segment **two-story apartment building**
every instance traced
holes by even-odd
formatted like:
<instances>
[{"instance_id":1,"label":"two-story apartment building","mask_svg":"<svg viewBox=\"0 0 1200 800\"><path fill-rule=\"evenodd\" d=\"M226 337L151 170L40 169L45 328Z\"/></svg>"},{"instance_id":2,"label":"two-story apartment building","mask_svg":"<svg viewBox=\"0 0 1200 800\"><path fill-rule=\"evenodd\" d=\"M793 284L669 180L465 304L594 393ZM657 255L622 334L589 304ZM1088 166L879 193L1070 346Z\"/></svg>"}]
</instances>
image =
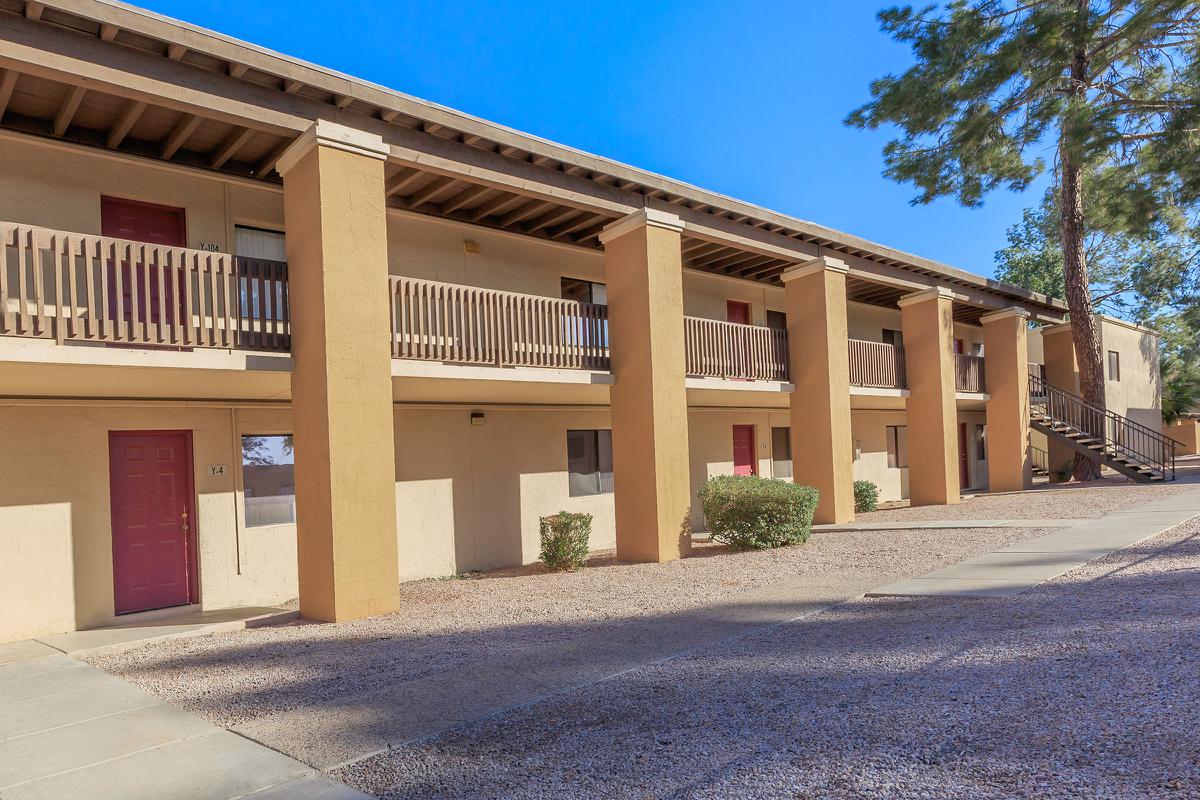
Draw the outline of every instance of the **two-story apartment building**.
<instances>
[{"instance_id":1,"label":"two-story apartment building","mask_svg":"<svg viewBox=\"0 0 1200 800\"><path fill-rule=\"evenodd\" d=\"M873 479L887 499L953 504L963 488L1019 489L1029 484L1028 323L1062 323L1061 303L907 253L534 137L133 7L98 0L0 1L0 641L105 624L153 609L272 604L298 596L305 616L332 620L397 610L399 581L533 561L539 517L563 509L593 514L593 547L615 547L622 559L660 561L684 555L692 530L704 527L695 493L707 476L732 472L794 479L822 490L818 521L851 520L853 479Z\"/></svg>"}]
</instances>

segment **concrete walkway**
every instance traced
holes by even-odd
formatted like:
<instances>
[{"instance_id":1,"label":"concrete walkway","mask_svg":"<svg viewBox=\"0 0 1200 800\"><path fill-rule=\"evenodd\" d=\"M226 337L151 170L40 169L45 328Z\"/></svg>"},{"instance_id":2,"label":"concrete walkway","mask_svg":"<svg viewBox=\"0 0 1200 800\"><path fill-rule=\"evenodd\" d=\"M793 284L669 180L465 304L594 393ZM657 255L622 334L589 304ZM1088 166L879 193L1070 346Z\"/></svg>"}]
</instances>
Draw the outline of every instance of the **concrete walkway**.
<instances>
[{"instance_id":1,"label":"concrete walkway","mask_svg":"<svg viewBox=\"0 0 1200 800\"><path fill-rule=\"evenodd\" d=\"M920 530L998 528L1061 528L1077 526L1087 520L1077 518L1035 518L1031 519L931 520L875 522L860 522L837 524L821 524L812 526L814 532L881 531L888 530Z\"/></svg>"},{"instance_id":2,"label":"concrete walkway","mask_svg":"<svg viewBox=\"0 0 1200 800\"><path fill-rule=\"evenodd\" d=\"M866 592L868 597L903 596L945 596L1004 597L1016 594L1111 553L1157 535L1200 514L1200 487L1193 487L1178 495L1138 506L1131 510L1117 512L1098 519L1075 520L1071 526L1051 534L980 555L919 577L898 581ZM971 523L958 522L958 527L969 527Z\"/></svg>"},{"instance_id":3,"label":"concrete walkway","mask_svg":"<svg viewBox=\"0 0 1200 800\"><path fill-rule=\"evenodd\" d=\"M368 796L334 781L306 765L167 704L120 679L85 664L39 641L0 645L0 799L5 800L71 800L75 798L109 798L125 800L231 800L238 798L269 800L367 800Z\"/></svg>"}]
</instances>

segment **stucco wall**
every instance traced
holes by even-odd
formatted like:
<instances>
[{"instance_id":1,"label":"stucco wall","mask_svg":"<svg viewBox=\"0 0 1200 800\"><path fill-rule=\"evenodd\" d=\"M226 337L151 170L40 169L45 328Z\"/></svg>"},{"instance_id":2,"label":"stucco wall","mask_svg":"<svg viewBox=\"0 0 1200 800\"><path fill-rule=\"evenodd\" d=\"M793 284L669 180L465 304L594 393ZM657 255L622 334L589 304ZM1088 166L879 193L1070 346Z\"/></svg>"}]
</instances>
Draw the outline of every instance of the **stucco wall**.
<instances>
[{"instance_id":1,"label":"stucco wall","mask_svg":"<svg viewBox=\"0 0 1200 800\"><path fill-rule=\"evenodd\" d=\"M1131 419L1156 431L1162 431L1161 396L1157 336L1149 331L1106 317L1100 317L1101 354L1105 377L1105 401L1108 409ZM1120 380L1114 381L1109 373L1108 356L1109 351L1119 352Z\"/></svg>"},{"instance_id":2,"label":"stucco wall","mask_svg":"<svg viewBox=\"0 0 1200 800\"><path fill-rule=\"evenodd\" d=\"M1175 451L1176 455L1188 455L1200 453L1200 423L1196 419L1187 419L1179 420L1169 425L1164 426L1164 433L1181 444Z\"/></svg>"},{"instance_id":3,"label":"stucco wall","mask_svg":"<svg viewBox=\"0 0 1200 800\"><path fill-rule=\"evenodd\" d=\"M241 529L236 494L241 446L234 433L235 417L228 408L40 406L0 406L0 435L6 453L21 455L0 460L0 641L107 624L114 622L108 440L110 430L192 430L196 496L199 603L209 608L278 603L295 596L295 529L293 525ZM286 411L237 410L236 423L241 432L287 432ZM209 477L207 465L226 465L225 476Z\"/></svg>"},{"instance_id":4,"label":"stucco wall","mask_svg":"<svg viewBox=\"0 0 1200 800\"><path fill-rule=\"evenodd\" d=\"M234 224L283 229L282 193L269 189L259 189L239 183L207 178L198 174L102 157L73 150L66 150L35 143L0 139L0 163L5 164L0 176L0 219L73 232L97 234L101 233L100 200L101 195L185 208L188 246L198 248L206 244L214 244L222 252L231 252Z\"/></svg>"},{"instance_id":5,"label":"stucco wall","mask_svg":"<svg viewBox=\"0 0 1200 800\"><path fill-rule=\"evenodd\" d=\"M854 452L853 471L854 480L864 480L874 482L879 488L880 501L897 501L908 497L908 468L888 467L887 426L907 426L906 413L901 411L857 410L852 413L852 431Z\"/></svg>"},{"instance_id":6,"label":"stucco wall","mask_svg":"<svg viewBox=\"0 0 1200 800\"><path fill-rule=\"evenodd\" d=\"M698 492L710 477L733 474L733 425L755 425L757 474L763 477L783 477L774 474L771 427L789 427L789 415L783 411L691 408L688 413L690 469L691 473L692 527L698 531L707 529L698 497Z\"/></svg>"},{"instance_id":7,"label":"stucco wall","mask_svg":"<svg viewBox=\"0 0 1200 800\"><path fill-rule=\"evenodd\" d=\"M606 549L616 545L612 494L571 497L568 488L566 430L610 428L608 410L539 409L533 410L486 410L483 425L471 425L470 409L399 409L395 413L397 508L401 580L445 575L536 561L539 550L539 518L563 510L593 514L591 548Z\"/></svg>"}]
</instances>

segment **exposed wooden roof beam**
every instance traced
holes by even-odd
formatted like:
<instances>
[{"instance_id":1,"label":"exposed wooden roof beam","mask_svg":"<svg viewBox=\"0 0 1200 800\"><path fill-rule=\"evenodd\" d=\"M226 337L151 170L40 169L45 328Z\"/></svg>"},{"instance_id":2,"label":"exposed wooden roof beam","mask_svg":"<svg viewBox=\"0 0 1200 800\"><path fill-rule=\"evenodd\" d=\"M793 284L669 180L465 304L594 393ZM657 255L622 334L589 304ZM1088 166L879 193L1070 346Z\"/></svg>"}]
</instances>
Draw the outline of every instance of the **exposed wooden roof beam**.
<instances>
[{"instance_id":1,"label":"exposed wooden roof beam","mask_svg":"<svg viewBox=\"0 0 1200 800\"><path fill-rule=\"evenodd\" d=\"M202 119L194 114L184 114L164 142L161 154L162 159L168 159L172 158L201 123Z\"/></svg>"},{"instance_id":2,"label":"exposed wooden roof beam","mask_svg":"<svg viewBox=\"0 0 1200 800\"><path fill-rule=\"evenodd\" d=\"M225 139L213 152L210 162L210 168L218 169L231 159L251 137L255 131L245 127L237 127L232 130Z\"/></svg>"},{"instance_id":3,"label":"exposed wooden roof beam","mask_svg":"<svg viewBox=\"0 0 1200 800\"><path fill-rule=\"evenodd\" d=\"M479 206L474 212L471 219L476 223L490 216L501 213L515 205L528 199L522 195L510 194L502 194L488 201Z\"/></svg>"},{"instance_id":4,"label":"exposed wooden roof beam","mask_svg":"<svg viewBox=\"0 0 1200 800\"><path fill-rule=\"evenodd\" d=\"M147 107L147 103L140 101L129 101L109 132L106 141L106 146L111 149L116 149L122 142Z\"/></svg>"},{"instance_id":5,"label":"exposed wooden roof beam","mask_svg":"<svg viewBox=\"0 0 1200 800\"><path fill-rule=\"evenodd\" d=\"M695 262L699 266L704 269L726 271L730 268L743 263L753 260L763 255L757 252L735 251L727 255L710 258Z\"/></svg>"},{"instance_id":6,"label":"exposed wooden roof beam","mask_svg":"<svg viewBox=\"0 0 1200 800\"><path fill-rule=\"evenodd\" d=\"M414 168L406 168L398 172L385 182L384 192L386 197L396 194L403 194L426 173Z\"/></svg>"},{"instance_id":7,"label":"exposed wooden roof beam","mask_svg":"<svg viewBox=\"0 0 1200 800\"><path fill-rule=\"evenodd\" d=\"M120 29L116 25L109 23L102 23L98 33L100 39L104 41L114 41Z\"/></svg>"},{"instance_id":8,"label":"exposed wooden roof beam","mask_svg":"<svg viewBox=\"0 0 1200 800\"><path fill-rule=\"evenodd\" d=\"M442 213L449 214L462 208L477 199L492 191L491 187L480 185L469 186L469 187L442 203L441 208Z\"/></svg>"},{"instance_id":9,"label":"exposed wooden roof beam","mask_svg":"<svg viewBox=\"0 0 1200 800\"><path fill-rule=\"evenodd\" d=\"M4 70L0 75L0 119L2 119L12 96L19 74L19 73L13 70Z\"/></svg>"},{"instance_id":10,"label":"exposed wooden roof beam","mask_svg":"<svg viewBox=\"0 0 1200 800\"><path fill-rule=\"evenodd\" d=\"M575 216L579 213L579 209L571 207L561 208L553 208L524 226L526 233L532 233L542 229L562 222Z\"/></svg>"},{"instance_id":11,"label":"exposed wooden roof beam","mask_svg":"<svg viewBox=\"0 0 1200 800\"><path fill-rule=\"evenodd\" d=\"M601 220L605 220L609 219L603 215L599 215L590 213L585 213L576 220L567 222L557 228L553 228L547 231L548 235L552 238L569 235L577 232Z\"/></svg>"},{"instance_id":12,"label":"exposed wooden roof beam","mask_svg":"<svg viewBox=\"0 0 1200 800\"><path fill-rule=\"evenodd\" d=\"M460 184L456 179L448 176L441 176L405 198L405 202L410 206L417 206L432 200L448 190L452 190Z\"/></svg>"},{"instance_id":13,"label":"exposed wooden roof beam","mask_svg":"<svg viewBox=\"0 0 1200 800\"><path fill-rule=\"evenodd\" d=\"M336 107L340 109L345 109L354 102L354 97L347 95L334 95L333 102Z\"/></svg>"},{"instance_id":14,"label":"exposed wooden roof beam","mask_svg":"<svg viewBox=\"0 0 1200 800\"><path fill-rule=\"evenodd\" d=\"M518 223L533 216L551 205L551 204L539 200L535 200L504 215L498 222L499 225L506 228L513 224Z\"/></svg>"},{"instance_id":15,"label":"exposed wooden roof beam","mask_svg":"<svg viewBox=\"0 0 1200 800\"><path fill-rule=\"evenodd\" d=\"M606 219L605 220L584 230L574 237L572 241L576 244L582 244L593 238L597 237L602 230L611 223Z\"/></svg>"},{"instance_id":16,"label":"exposed wooden roof beam","mask_svg":"<svg viewBox=\"0 0 1200 800\"><path fill-rule=\"evenodd\" d=\"M184 56L188 51L187 47L180 44L173 43L168 45L167 52L167 57L173 61L181 61Z\"/></svg>"},{"instance_id":17,"label":"exposed wooden roof beam","mask_svg":"<svg viewBox=\"0 0 1200 800\"><path fill-rule=\"evenodd\" d=\"M243 77L249 69L248 65L239 63L229 62L227 66L227 73L231 78L239 79Z\"/></svg>"},{"instance_id":18,"label":"exposed wooden roof beam","mask_svg":"<svg viewBox=\"0 0 1200 800\"><path fill-rule=\"evenodd\" d=\"M382 109L379 114L381 120L385 122L392 123L401 115L400 112L390 109Z\"/></svg>"},{"instance_id":19,"label":"exposed wooden roof beam","mask_svg":"<svg viewBox=\"0 0 1200 800\"><path fill-rule=\"evenodd\" d=\"M732 274L741 278L750 278L767 265L776 265L780 262L774 257L761 255L756 258L740 262L736 267L736 269L727 267L723 270L728 274Z\"/></svg>"},{"instance_id":20,"label":"exposed wooden roof beam","mask_svg":"<svg viewBox=\"0 0 1200 800\"><path fill-rule=\"evenodd\" d=\"M292 79L284 80L283 91L288 94L297 94L304 85L302 81Z\"/></svg>"},{"instance_id":21,"label":"exposed wooden roof beam","mask_svg":"<svg viewBox=\"0 0 1200 800\"><path fill-rule=\"evenodd\" d=\"M81 86L76 86L70 89L59 108L53 121L52 134L56 137L61 137L66 131L73 119L83 97L87 90Z\"/></svg>"},{"instance_id":22,"label":"exposed wooden roof beam","mask_svg":"<svg viewBox=\"0 0 1200 800\"><path fill-rule=\"evenodd\" d=\"M25 5L24 14L26 18L32 21L39 21L45 9L44 3L33 0L27 0Z\"/></svg>"},{"instance_id":23,"label":"exposed wooden roof beam","mask_svg":"<svg viewBox=\"0 0 1200 800\"><path fill-rule=\"evenodd\" d=\"M294 140L288 138L284 138L276 145L259 161L254 170L254 174L258 177L265 177L274 169L279 158L287 149L292 144Z\"/></svg>"}]
</instances>

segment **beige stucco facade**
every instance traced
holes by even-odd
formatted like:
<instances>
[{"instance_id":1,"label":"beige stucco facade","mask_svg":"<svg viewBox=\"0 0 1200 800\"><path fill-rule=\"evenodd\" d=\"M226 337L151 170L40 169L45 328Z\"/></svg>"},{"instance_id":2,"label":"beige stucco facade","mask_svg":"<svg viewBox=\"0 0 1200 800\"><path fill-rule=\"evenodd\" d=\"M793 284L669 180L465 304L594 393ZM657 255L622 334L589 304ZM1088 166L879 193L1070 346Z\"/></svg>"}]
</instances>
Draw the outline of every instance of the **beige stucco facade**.
<instances>
[{"instance_id":1,"label":"beige stucco facade","mask_svg":"<svg viewBox=\"0 0 1200 800\"><path fill-rule=\"evenodd\" d=\"M738 470L819 487L818 522L853 518L852 480L874 481L884 501L947 502L1013 474L1022 439L1019 392L1010 385L1023 357L1015 327L994 346L985 316L1016 305L1044 324L1063 320L1062 304L944 265L497 126L161 18L107 5L104 25L85 19L90 5L49 3L57 26L28 18L19 25L55 44L24 62L10 58L17 85L0 120L0 231L4 232L0 345L0 641L140 619L117 615L110 433L182 431L190 435L195 589L184 609L277 604L297 597L306 618L340 620L400 609L398 582L536 562L539 518L562 510L593 515L591 546L629 560L664 561L687 556L692 533L706 527L696 494L708 478ZM241 436L294 435L296 522L248 525ZM1123 374L1109 396L1132 416L1152 417L1159 398L1123 376L1150 368L1144 333L1106 324L1105 345L1120 350ZM183 249L148 228L112 244L126 255L104 256L102 198L179 217ZM850 339L870 341L887 366L887 344L904 348L909 381L880 386L850 379ZM123 31L128 23L149 41L187 41L188 59L118 58L126 44L79 30ZM956 391L954 349L998 361L994 395ZM87 242L65 275L52 264L57 230ZM206 341L143 338L161 320L214 334ZM153 277L169 247L179 250L180 283ZM59 286L74 275L102 283L82 301ZM49 288L17 281L17 259L31 259ZM125 336L67 333L96 317ZM73 85L87 90L79 109L50 109ZM272 244L275 254L236 252L247 236ZM219 81L193 63L205 57L224 67ZM135 320L138 291L159 307ZM262 343L266 328L287 327L285 340ZM1033 361L1044 351L1039 336L1026 345ZM107 287L126 273L147 283ZM87 77L106 63L102 85Z\"/></svg>"}]
</instances>

